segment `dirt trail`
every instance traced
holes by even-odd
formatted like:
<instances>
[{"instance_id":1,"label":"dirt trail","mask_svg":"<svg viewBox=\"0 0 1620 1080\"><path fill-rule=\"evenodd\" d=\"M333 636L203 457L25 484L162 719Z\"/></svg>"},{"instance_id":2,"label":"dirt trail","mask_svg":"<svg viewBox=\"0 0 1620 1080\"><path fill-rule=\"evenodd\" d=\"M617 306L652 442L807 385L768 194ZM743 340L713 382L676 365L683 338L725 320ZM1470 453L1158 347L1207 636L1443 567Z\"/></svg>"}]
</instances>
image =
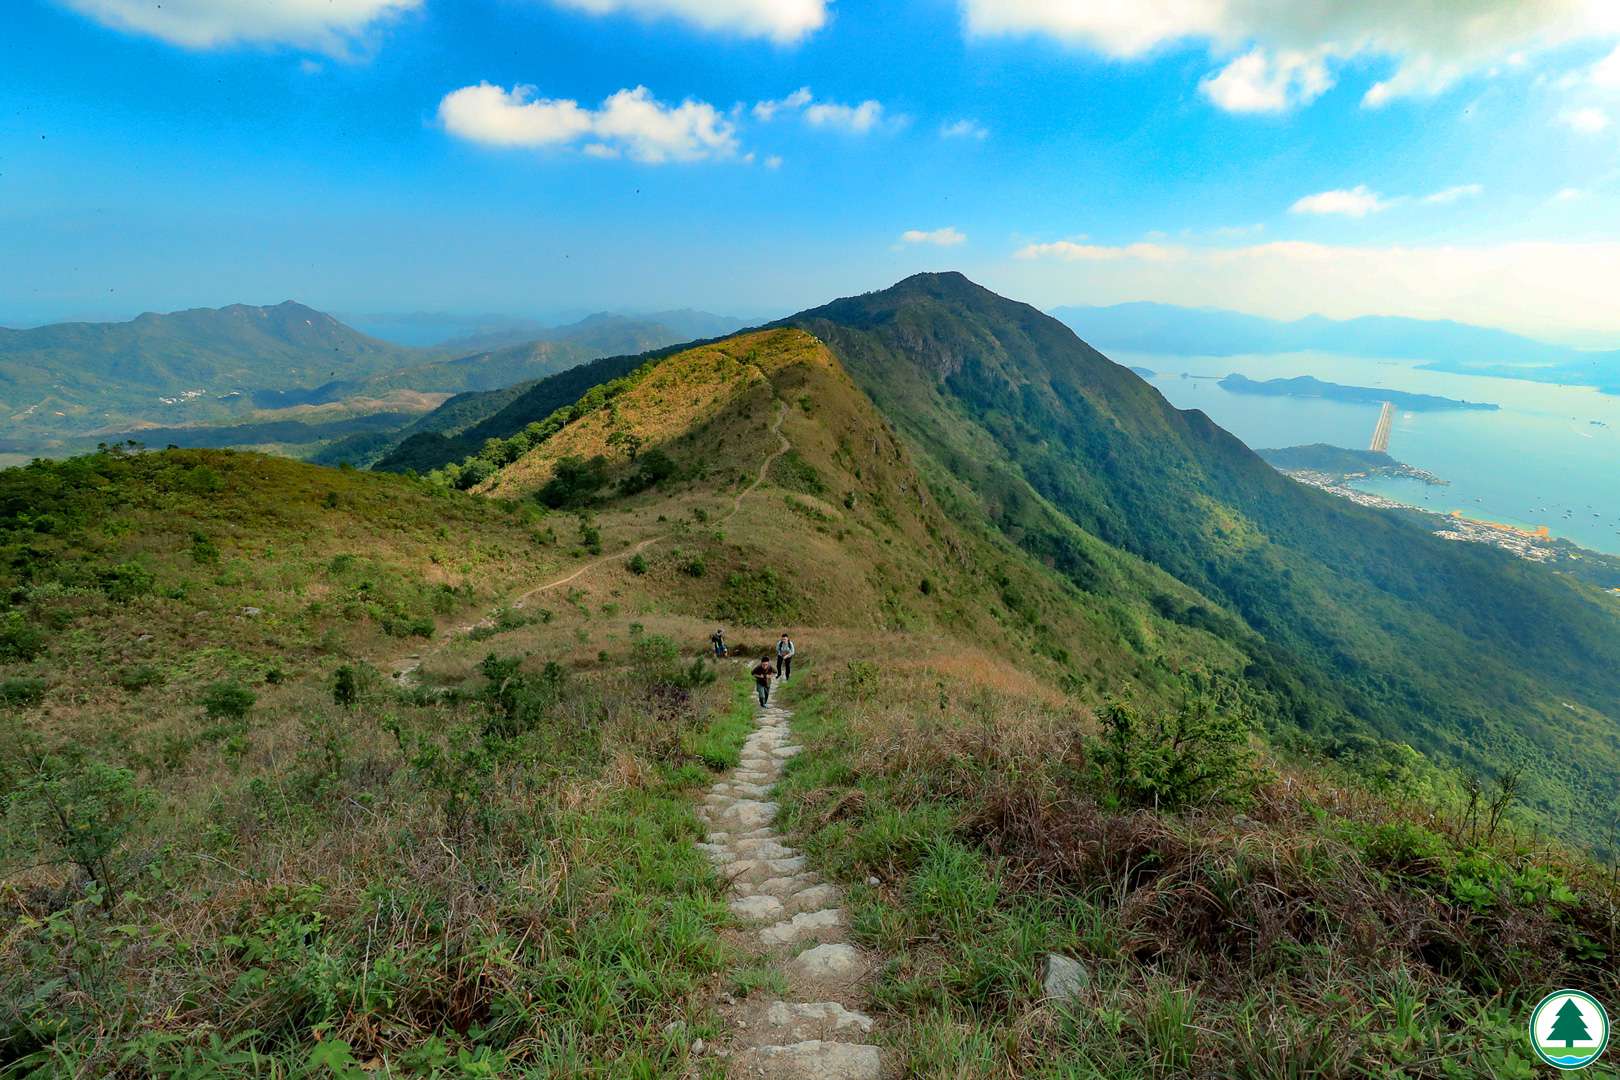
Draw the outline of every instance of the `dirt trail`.
<instances>
[{"instance_id":1,"label":"dirt trail","mask_svg":"<svg viewBox=\"0 0 1620 1080\"><path fill-rule=\"evenodd\" d=\"M670 532L644 539L629 548L591 560L564 576L534 587L519 595L506 606L516 609L522 609L532 598L568 584L585 574L604 565L628 559L669 538ZM437 647L398 660L393 664L392 677L400 686L413 685L415 674L426 658L442 650L455 640L481 628L495 625L495 614L492 613L473 623L458 627L446 634ZM765 482L770 466L791 448L791 442L780 431L788 412L788 404L782 402L769 430L779 439L779 446L764 459L752 483L734 497L732 508L718 523L728 524L740 510L744 499L755 492Z\"/></svg>"},{"instance_id":2,"label":"dirt trail","mask_svg":"<svg viewBox=\"0 0 1620 1080\"><path fill-rule=\"evenodd\" d=\"M786 761L802 749L790 742L789 711L772 704L756 712L756 728L743 746L739 766L712 786L698 811L710 830L699 847L732 883L731 911L747 924L748 945L780 974L788 991L781 996L760 993L738 1003L728 995L720 1000L730 1034L709 1052L724 1059L731 1078L769 1077L778 1080L880 1080L884 1072L879 1048L869 1040L875 1022L855 1007L865 1001L872 961L847 941L848 916L838 889L806 869L805 855L784 844L774 826L778 804L769 800L772 786L781 778Z\"/></svg>"}]
</instances>

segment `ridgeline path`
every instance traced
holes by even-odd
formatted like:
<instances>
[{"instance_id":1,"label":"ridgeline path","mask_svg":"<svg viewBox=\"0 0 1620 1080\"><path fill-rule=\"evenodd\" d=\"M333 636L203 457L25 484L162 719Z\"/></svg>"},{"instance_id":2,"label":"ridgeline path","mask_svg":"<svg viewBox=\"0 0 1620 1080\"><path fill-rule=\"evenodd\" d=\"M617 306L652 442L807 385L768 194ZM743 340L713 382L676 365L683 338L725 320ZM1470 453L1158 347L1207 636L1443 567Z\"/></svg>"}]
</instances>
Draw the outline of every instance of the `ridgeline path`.
<instances>
[{"instance_id":1,"label":"ridgeline path","mask_svg":"<svg viewBox=\"0 0 1620 1080\"><path fill-rule=\"evenodd\" d=\"M505 605L515 609L522 609L532 598L568 584L589 572L604 565L626 560L667 539L671 534L667 532L643 540L621 551L591 560L566 575L531 588ZM425 659L441 651L456 640L478 629L495 625L496 612L492 612L476 622L455 628L447 633L435 647L400 659L393 664L392 678L401 686L410 686ZM789 410L787 403L782 402L769 431L779 439L779 446L763 460L752 483L735 496L732 507L718 523L724 525L733 520L741 508L743 500L762 486L773 463L792 448L792 444L780 430Z\"/></svg>"}]
</instances>

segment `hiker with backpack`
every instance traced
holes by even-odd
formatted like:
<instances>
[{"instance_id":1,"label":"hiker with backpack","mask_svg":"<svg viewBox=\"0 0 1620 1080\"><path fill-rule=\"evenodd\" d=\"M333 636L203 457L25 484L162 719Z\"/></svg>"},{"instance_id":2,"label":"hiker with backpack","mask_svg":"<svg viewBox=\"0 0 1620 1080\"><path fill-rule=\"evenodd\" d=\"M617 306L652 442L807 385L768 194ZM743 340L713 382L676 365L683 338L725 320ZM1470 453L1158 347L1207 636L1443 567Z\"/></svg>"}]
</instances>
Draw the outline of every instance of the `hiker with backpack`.
<instances>
[{"instance_id":1,"label":"hiker with backpack","mask_svg":"<svg viewBox=\"0 0 1620 1080\"><path fill-rule=\"evenodd\" d=\"M765 654L752 670L756 683L756 688L760 706L764 707L768 704L772 679L776 671L771 663L769 656Z\"/></svg>"},{"instance_id":2,"label":"hiker with backpack","mask_svg":"<svg viewBox=\"0 0 1620 1080\"><path fill-rule=\"evenodd\" d=\"M793 657L796 653L796 646L785 630L776 646L776 665L779 677L785 681L790 678Z\"/></svg>"},{"instance_id":3,"label":"hiker with backpack","mask_svg":"<svg viewBox=\"0 0 1620 1080\"><path fill-rule=\"evenodd\" d=\"M723 628L718 628L711 637L711 643L714 655L716 659L725 658L727 655L727 647L725 643Z\"/></svg>"}]
</instances>

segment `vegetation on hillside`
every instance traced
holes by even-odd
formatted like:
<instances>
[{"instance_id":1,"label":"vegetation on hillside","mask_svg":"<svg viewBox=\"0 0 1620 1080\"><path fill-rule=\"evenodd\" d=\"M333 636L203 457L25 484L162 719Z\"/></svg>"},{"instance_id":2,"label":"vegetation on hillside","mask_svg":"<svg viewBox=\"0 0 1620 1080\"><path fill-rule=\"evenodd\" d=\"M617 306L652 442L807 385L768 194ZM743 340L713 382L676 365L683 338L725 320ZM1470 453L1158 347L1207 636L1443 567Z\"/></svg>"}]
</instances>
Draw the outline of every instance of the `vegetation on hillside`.
<instances>
[{"instance_id":1,"label":"vegetation on hillside","mask_svg":"<svg viewBox=\"0 0 1620 1080\"><path fill-rule=\"evenodd\" d=\"M752 713L739 669L702 659L715 624L745 659L791 628L800 646L791 699L805 746L780 794L789 825L821 871L845 884L856 938L882 957L872 1007L902 1073L953 1076L1531 1076L1522 1030L1528 1001L1557 981L1615 998L1615 870L1554 847L1520 810L1549 783L1499 753L1509 694L1488 711L1460 675L1457 628L1382 626L1435 667L1427 681L1369 637L1375 619L1404 613L1411 574L1375 560L1438 559L1415 529L1307 498L1212 429L1167 411L1129 374L1091 365L1026 309L876 303L806 332L783 327L630 363L554 405L432 477L389 476L222 451L114 451L0 472L0 724L10 753L0 765L0 1074L304 1075L713 1075L717 996L769 990L729 939L723 882L695 851L695 796L735 755ZM1462 552L1449 571L1462 583L1565 604L1581 587ZM1544 691L1572 672L1527 670L1547 643L1510 651L1500 627L1474 627L1481 671ZM1480 734L1476 784L1411 748L1427 733ZM1042 959L1054 952L1082 961L1086 984L1068 1005L1043 1000ZM1371 551L1354 573L1322 563L1324 526L1363 530ZM1024 385L1003 362L1020 333L1065 352ZM1479 723L1454 730L1413 718L1450 687ZM1597 615L1567 631L1600 659ZM1610 731L1596 712L1570 714L1576 730ZM1310 601L1322 623L1283 618Z\"/></svg>"},{"instance_id":2,"label":"vegetation on hillside","mask_svg":"<svg viewBox=\"0 0 1620 1080\"><path fill-rule=\"evenodd\" d=\"M1488 547L1440 542L1416 520L1359 507L1289 481L1201 414L1175 411L1148 384L1089 348L1062 325L1026 305L1004 300L955 275L920 275L887 291L840 301L789 320L822 338L875 400L947 473L970 478L974 497L1030 551L1049 543L1050 529L1023 530L1032 503L1049 508L1088 535L1154 564L1214 602L1217 609L1185 612L1247 653L1245 676L1277 703L1276 737L1355 763L1373 740L1384 740L1367 768L1398 767L1398 744L1410 744L1444 764L1491 776L1522 766L1525 803L1550 827L1595 847L1607 843L1620 777L1620 609L1595 589ZM1079 587L1089 587L1090 567L1061 550L1049 556Z\"/></svg>"}]
</instances>

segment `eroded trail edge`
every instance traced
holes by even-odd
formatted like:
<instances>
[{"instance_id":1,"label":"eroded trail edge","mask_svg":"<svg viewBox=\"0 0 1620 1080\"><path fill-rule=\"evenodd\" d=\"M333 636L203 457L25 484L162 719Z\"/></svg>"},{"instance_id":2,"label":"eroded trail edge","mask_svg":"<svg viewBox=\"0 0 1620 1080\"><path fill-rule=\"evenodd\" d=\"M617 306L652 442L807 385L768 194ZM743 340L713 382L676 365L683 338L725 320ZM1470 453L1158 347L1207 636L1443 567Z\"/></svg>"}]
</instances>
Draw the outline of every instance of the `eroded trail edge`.
<instances>
[{"instance_id":1,"label":"eroded trail edge","mask_svg":"<svg viewBox=\"0 0 1620 1080\"><path fill-rule=\"evenodd\" d=\"M716 1052L727 1057L730 1077L769 1077L784 1080L877 1080L883 1075L879 1049L869 1041L875 1021L853 1007L863 999L871 962L847 940L848 917L838 889L806 869L806 856L783 843L774 825L778 807L769 797L787 762L802 749L790 742L789 711L772 704L756 712L756 729L745 742L738 766L709 788L699 812L710 830L699 847L731 881L730 910L745 923L752 948L781 975L786 994L756 993L743 1002L724 1005L731 1036Z\"/></svg>"}]
</instances>

